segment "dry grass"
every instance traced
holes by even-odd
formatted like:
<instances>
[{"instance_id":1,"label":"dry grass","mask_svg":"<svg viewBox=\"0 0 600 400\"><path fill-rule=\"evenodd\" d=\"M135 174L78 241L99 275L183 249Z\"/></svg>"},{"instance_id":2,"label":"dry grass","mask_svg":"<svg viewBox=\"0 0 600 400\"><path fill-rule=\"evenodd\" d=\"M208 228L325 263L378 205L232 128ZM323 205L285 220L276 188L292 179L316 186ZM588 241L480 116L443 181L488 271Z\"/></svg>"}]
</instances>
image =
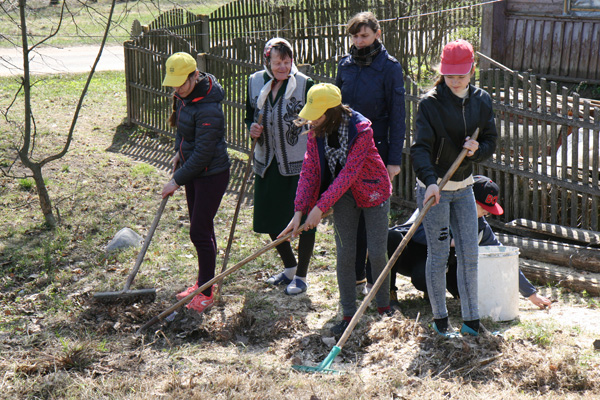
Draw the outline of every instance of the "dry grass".
<instances>
[{"instance_id":1,"label":"dry grass","mask_svg":"<svg viewBox=\"0 0 600 400\"><path fill-rule=\"evenodd\" d=\"M158 191L169 175L165 165L171 153L169 140L123 126L124 98L114 93L103 94L111 81L117 92L123 79L109 73L101 74L79 126L76 141L68 156L46 170L51 195L61 213L61 226L55 233L44 230L35 193L19 190L19 182L1 177L0 262L0 398L59 399L334 399L551 399L596 398L600 395L600 356L590 344L598 337L598 298L542 287L542 292L556 301L549 313L537 311L525 299L520 302L520 320L510 323L483 322L490 331L501 330L503 337L490 335L447 341L439 339L427 325L431 318L429 306L405 279L399 279L401 306L392 318L380 318L371 306L331 367L346 373L339 375L301 374L290 369L292 364L317 365L329 352L335 342L328 329L339 318L335 277L335 255L330 220L319 227L318 241L309 276L309 294L288 298L280 288L267 287L262 281L281 267L274 252L268 252L225 280L223 296L208 314L200 316L182 309L173 321L159 324L140 337L134 334L141 325L174 303L174 294L194 280L196 258L188 239L185 199L180 193L170 200L133 288L157 288L157 300L151 303L101 305L91 302L93 292L121 289L137 254L135 249L107 257L102 249L120 228L128 226L145 235L160 201ZM224 250L246 156L232 152L232 182L216 220L220 250ZM229 266L267 245L267 237L251 233L251 200L247 200L241 214ZM38 114L40 122L69 111L68 94L64 95L60 106ZM459 302L448 298L452 324L460 324Z\"/></svg>"}]
</instances>

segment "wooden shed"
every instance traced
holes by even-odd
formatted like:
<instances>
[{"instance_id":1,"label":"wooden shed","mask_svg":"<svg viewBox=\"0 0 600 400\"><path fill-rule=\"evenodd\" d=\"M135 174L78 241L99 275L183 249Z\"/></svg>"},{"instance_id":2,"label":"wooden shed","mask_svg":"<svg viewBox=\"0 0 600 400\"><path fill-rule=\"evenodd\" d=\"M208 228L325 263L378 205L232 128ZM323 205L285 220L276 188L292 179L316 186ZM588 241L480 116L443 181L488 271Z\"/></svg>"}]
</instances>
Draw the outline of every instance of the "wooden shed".
<instances>
[{"instance_id":1,"label":"wooden shed","mask_svg":"<svg viewBox=\"0 0 600 400\"><path fill-rule=\"evenodd\" d=\"M505 0L484 6L482 23L481 52L513 70L528 72L553 80L568 82L586 81L590 84L600 84L600 0ZM482 67L490 66L486 61L481 60Z\"/></svg>"}]
</instances>

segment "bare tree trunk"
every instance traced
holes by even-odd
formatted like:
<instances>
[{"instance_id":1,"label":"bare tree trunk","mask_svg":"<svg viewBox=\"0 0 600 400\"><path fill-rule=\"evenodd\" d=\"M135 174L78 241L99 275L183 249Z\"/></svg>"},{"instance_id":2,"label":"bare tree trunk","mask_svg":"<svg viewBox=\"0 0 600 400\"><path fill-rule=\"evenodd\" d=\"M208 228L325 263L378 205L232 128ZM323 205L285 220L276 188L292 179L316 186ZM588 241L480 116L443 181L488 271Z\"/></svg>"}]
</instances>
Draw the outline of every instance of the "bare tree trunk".
<instances>
[{"instance_id":1,"label":"bare tree trunk","mask_svg":"<svg viewBox=\"0 0 600 400\"><path fill-rule=\"evenodd\" d=\"M42 168L38 165L33 165L31 169L38 193L38 197L40 202L41 209L45 219L46 224L53 229L57 226L57 221L53 213L51 200L46 187L43 177L42 172Z\"/></svg>"},{"instance_id":2,"label":"bare tree trunk","mask_svg":"<svg viewBox=\"0 0 600 400\"><path fill-rule=\"evenodd\" d=\"M24 99L23 136L21 148L17 151L19 158L25 167L31 170L35 182L42 211L47 225L53 229L57 226L57 221L53 213L53 207L43 178L42 169L44 165L55 160L62 158L67 152L71 143L79 114L86 94L105 45L113 16L116 0L112 0L111 9L99 52L83 89L76 108L65 144L62 150L58 153L36 162L32 160L31 148L32 138L35 138L36 130L32 122L33 116L31 106L31 86L29 62L29 54L34 48L58 33L63 19L62 11L60 22L54 32L41 41L29 47L27 31L26 10L26 0L19 0L20 25L23 57L23 73L22 84ZM51 4L59 4L59 0L51 0Z\"/></svg>"},{"instance_id":3,"label":"bare tree trunk","mask_svg":"<svg viewBox=\"0 0 600 400\"><path fill-rule=\"evenodd\" d=\"M29 66L29 47L27 35L23 33L22 37L24 72L23 80L24 98L24 124L25 128L23 144L18 153L21 161L24 165L32 171L42 211L47 225L53 230L56 226L57 222L52 211L52 204L42 174L42 163L32 162L29 157L30 143L32 132L31 120L32 116L31 109L31 88ZM25 0L19 0L19 7L22 32L27 32L26 16L25 9Z\"/></svg>"}]
</instances>

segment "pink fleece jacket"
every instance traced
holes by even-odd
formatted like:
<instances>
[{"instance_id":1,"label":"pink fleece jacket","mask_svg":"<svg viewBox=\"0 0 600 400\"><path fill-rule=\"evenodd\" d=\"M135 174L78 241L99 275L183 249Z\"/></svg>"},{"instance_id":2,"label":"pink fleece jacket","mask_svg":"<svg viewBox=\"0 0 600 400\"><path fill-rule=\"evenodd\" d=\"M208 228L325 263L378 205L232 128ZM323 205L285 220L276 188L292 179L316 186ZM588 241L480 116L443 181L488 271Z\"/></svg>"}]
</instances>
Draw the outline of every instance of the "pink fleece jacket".
<instances>
[{"instance_id":1,"label":"pink fleece jacket","mask_svg":"<svg viewBox=\"0 0 600 400\"><path fill-rule=\"evenodd\" d=\"M295 211L302 211L305 215L309 213L315 205L324 213L338 201L346 191L350 189L355 200L360 208L367 208L380 205L390 197L392 188L386 168L373 141L373 134L370 121L354 111L350 121L349 132L349 149L345 165L338 175L319 198L319 191L321 184L322 168L328 168L326 162L321 162L320 157L324 156L322 149L322 139L315 138L313 130L308 132L309 137L307 145L307 150L304 158L295 200Z\"/></svg>"}]
</instances>

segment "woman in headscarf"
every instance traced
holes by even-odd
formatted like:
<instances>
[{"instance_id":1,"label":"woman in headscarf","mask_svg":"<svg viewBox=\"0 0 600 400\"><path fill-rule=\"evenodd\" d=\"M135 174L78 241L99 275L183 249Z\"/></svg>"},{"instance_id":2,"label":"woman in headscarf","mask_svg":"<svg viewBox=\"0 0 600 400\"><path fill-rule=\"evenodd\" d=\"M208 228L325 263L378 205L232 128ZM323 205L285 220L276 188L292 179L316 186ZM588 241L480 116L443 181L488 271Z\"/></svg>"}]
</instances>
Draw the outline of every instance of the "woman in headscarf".
<instances>
[{"instance_id":1,"label":"woman in headscarf","mask_svg":"<svg viewBox=\"0 0 600 400\"><path fill-rule=\"evenodd\" d=\"M273 38L266 43L263 55L263 63L264 69L251 75L248 80L248 86L245 121L253 139L257 141L254 154L253 165L255 175L253 228L256 233L268 233L273 241L294 215L294 201L308 137L300 134L308 127L298 127L293 123L306 101L306 94L313 83L311 79L300 72L294 64L292 47L289 42L281 38ZM289 295L301 294L307 290L306 276L315 241L315 229L302 233L299 240L297 261L289 241L276 246L284 265L283 271L267 279L267 284L278 285L286 285L285 293Z\"/></svg>"}]
</instances>

